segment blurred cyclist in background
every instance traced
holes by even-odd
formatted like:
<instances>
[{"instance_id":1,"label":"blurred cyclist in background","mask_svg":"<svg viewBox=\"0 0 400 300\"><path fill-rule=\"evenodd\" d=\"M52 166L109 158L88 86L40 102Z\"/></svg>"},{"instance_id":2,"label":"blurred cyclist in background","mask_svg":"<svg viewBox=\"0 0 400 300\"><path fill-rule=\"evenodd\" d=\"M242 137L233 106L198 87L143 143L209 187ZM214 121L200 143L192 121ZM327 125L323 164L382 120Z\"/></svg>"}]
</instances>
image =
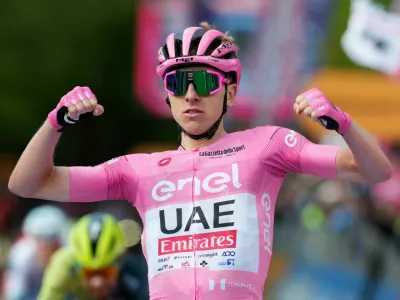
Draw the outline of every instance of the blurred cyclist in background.
<instances>
[{"instance_id":1,"label":"blurred cyclist in background","mask_svg":"<svg viewBox=\"0 0 400 300\"><path fill-rule=\"evenodd\" d=\"M23 300L36 299L40 288L44 270L54 252L64 244L68 235L70 221L66 214L60 209L54 206L49 205L45 205L34 208L30 211L24 220L22 234L11 248L4 276L4 293L6 300Z\"/></svg>"},{"instance_id":2,"label":"blurred cyclist in background","mask_svg":"<svg viewBox=\"0 0 400 300\"><path fill-rule=\"evenodd\" d=\"M116 300L121 299L144 300L148 299L148 285L146 275L146 269L143 265L144 262L126 253L125 237L122 228L110 214L93 213L80 218L71 230L69 245L56 252L46 270L38 300L52 300L75 299L83 300L90 299L100 300L111 299Z\"/></svg>"},{"instance_id":3,"label":"blurred cyclist in background","mask_svg":"<svg viewBox=\"0 0 400 300\"><path fill-rule=\"evenodd\" d=\"M166 100L181 135L181 146L176 150L147 154L137 153L118 157L93 167L54 167L53 155L57 142L65 128L80 121L80 116L101 115L105 110L88 87L77 87L62 98L54 110L49 113L47 120L32 139L21 156L10 178L9 189L20 196L62 201L83 202L110 200L126 200L136 207L144 223L143 248L148 264L151 299L192 300L261 300L272 254L274 211L279 191L287 172L309 174L324 178L375 183L387 180L392 175L392 166L371 134L351 119L350 115L339 109L320 90L312 89L292 100L295 114L305 116L329 130L334 130L344 138L350 149L315 144L293 130L276 126L261 126L247 130L228 133L224 130L223 116L234 104L241 77L241 67L236 46L231 36L215 29L206 22L199 27L186 28L182 34L171 33L157 53L159 64L155 70L164 83ZM251 47L263 54L263 47L252 41ZM139 126L130 130L144 130Z\"/></svg>"}]
</instances>

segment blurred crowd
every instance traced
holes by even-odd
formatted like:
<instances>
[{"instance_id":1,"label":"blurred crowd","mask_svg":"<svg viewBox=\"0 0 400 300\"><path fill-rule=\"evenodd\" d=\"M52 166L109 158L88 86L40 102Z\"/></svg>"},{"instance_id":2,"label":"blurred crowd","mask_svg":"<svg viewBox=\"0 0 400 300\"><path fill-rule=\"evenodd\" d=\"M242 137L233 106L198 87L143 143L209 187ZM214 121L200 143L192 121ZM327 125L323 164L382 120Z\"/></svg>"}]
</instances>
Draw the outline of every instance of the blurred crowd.
<instances>
[{"instance_id":1,"label":"blurred crowd","mask_svg":"<svg viewBox=\"0 0 400 300\"><path fill-rule=\"evenodd\" d=\"M294 98L322 68L342 68L332 76L343 85L329 84L327 96L338 94L332 100L352 109L352 115L361 112L353 118L368 128L375 128L376 135L394 167L394 175L386 182L373 185L345 183L302 175L288 175L277 200L275 220L274 253L265 288L265 300L320 300L324 299L357 300L400 300L400 150L398 125L388 124L399 119L396 109L390 106L400 98L389 91L399 91L399 82L394 77L400 66L393 63L392 56L400 57L400 15L386 16L380 6L391 6L393 13L400 13L400 1L283 0L278 1L206 0L143 0L134 2L133 10L130 2L82 1L79 11L69 1L54 7L54 2L48 1L48 12L32 2L11 1L0 10L2 27L9 28L0 52L4 65L1 69L0 96L6 109L0 110L0 135L5 141L0 148L0 268L1 279L0 300L21 300L29 298L5 298L6 280L19 258L15 258L15 248L32 249L32 241L22 244L29 235L26 223L30 214L43 205L52 204L64 213L67 237L72 225L82 217L97 212L108 213L120 223L127 237L127 255L135 258L138 277L146 276L146 266L142 251L140 237L142 224L136 209L126 201L106 201L94 203L55 203L34 199L22 199L10 193L7 187L8 178L18 156L61 94L73 86L81 84L92 86L108 111L101 121L80 127L62 140L56 162L65 165L93 165L125 153L159 151L178 147L176 129L172 121L163 119L171 113L161 98L154 73L156 52L163 34L208 19L223 30L230 30L237 38L244 65L240 100L227 118L228 131L272 123L296 130L314 142L347 146L338 134L314 134L301 121L293 120L292 107ZM55 252L69 244L68 239L54 243L34 241L41 250L35 254L42 273L34 275L40 286L44 270ZM375 30L359 33L360 26L346 27L350 12L373 14ZM372 72L363 70L353 83L345 80L346 68L355 69L355 64L386 74L379 77L384 84L371 87L375 80L365 80ZM134 287L142 293L148 290L147 282L139 280ZM381 95L385 103L365 102L372 95ZM257 41L250 43L264 48L256 56L249 42L253 36ZM353 25L366 19L353 14ZM382 106L387 116L375 112ZM22 26L14 20L23 20L28 26ZM398 33L390 35L387 25ZM371 2L380 3L379 7L371 6ZM143 128L153 132L150 137ZM364 37L363 45L357 35ZM174 17L180 11L182 18Z\"/></svg>"},{"instance_id":2,"label":"blurred crowd","mask_svg":"<svg viewBox=\"0 0 400 300\"><path fill-rule=\"evenodd\" d=\"M122 279L129 282L136 294L132 299L148 299L147 269L146 263L140 247L141 223L135 209L126 202L120 201L111 203L107 202L86 205L60 204L31 199L18 199L7 192L3 192L0 204L1 211L6 212L3 217L0 232L0 256L1 290L0 299L14 300L19 299L37 299L39 292L43 293L39 299L58 299L58 296L46 295L44 280L50 281L56 278L63 278L62 271L73 277L70 269L62 270L68 267L60 257L61 251L73 249L77 247L76 237L82 245L88 242L86 236L92 229L88 228L82 229L77 233L76 225L87 217L96 217L96 213L113 217L117 222L124 235L124 242L123 247L126 251L121 252L125 262L123 270L129 268L129 275ZM92 273L90 266L86 266L77 255L76 261L84 267L83 271ZM102 286L106 286L106 281L100 281L100 286L91 287L88 282L88 289L100 290ZM108 252L94 260L107 259L108 255L112 256L111 248ZM105 273L102 279L107 280L112 274ZM108 264L95 269L108 270ZM121 257L117 254L117 258L111 260L112 264ZM119 269L118 282L123 274ZM50 288L52 283L46 283L46 289ZM115 237L108 237L111 243L117 243L112 241ZM115 287L111 285L110 289L104 292L108 293ZM26 212L21 212L21 207L26 207ZM109 247L106 245L98 245L97 247ZM77 249L79 253L85 249ZM94 277L94 272L88 278ZM111 299L126 299L115 297ZM72 280L65 283L70 285ZM68 294L67 288L63 293ZM107 237L101 241L107 241ZM93 296L89 299L97 299ZM79 280L87 277L83 276Z\"/></svg>"},{"instance_id":3,"label":"blurred crowd","mask_svg":"<svg viewBox=\"0 0 400 300\"><path fill-rule=\"evenodd\" d=\"M347 299L371 300L380 299L397 299L400 274L400 163L400 148L393 144L385 144L384 148L395 168L394 176L384 183L373 185L344 183L339 181L323 180L310 176L289 175L285 180L277 202L275 222L274 255L264 293L266 299L287 300L296 295L296 299L323 299L324 295L338 295ZM1 248L0 267L4 277L12 259L9 251L25 234L27 217L36 208L49 203L45 201L30 199L21 199L13 195L4 187L1 194L0 242ZM128 252L138 257L145 265L140 243L141 221L135 209L127 201L106 201L97 203L55 203L72 222L87 214L95 212L109 213L119 220L134 220L140 227L125 227L131 239L128 246ZM319 142L346 146L340 136L328 134ZM44 260L46 263L56 247L50 247ZM142 264L138 264L139 272L147 273ZM143 288L148 289L145 282Z\"/></svg>"}]
</instances>

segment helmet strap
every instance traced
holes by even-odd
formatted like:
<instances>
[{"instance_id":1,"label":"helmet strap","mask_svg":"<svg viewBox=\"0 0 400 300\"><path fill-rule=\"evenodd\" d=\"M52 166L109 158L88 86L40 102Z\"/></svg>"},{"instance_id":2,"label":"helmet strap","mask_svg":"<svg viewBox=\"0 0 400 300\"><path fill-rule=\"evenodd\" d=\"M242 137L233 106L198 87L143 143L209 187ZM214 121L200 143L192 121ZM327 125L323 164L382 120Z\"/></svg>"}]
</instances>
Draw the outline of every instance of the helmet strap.
<instances>
[{"instance_id":1,"label":"helmet strap","mask_svg":"<svg viewBox=\"0 0 400 300\"><path fill-rule=\"evenodd\" d=\"M194 140L200 140L205 138L210 139L214 136L218 129L223 117L227 111L227 93L228 89L227 88L227 84L225 84L225 92L223 106L222 112L219 118L218 119L208 130L201 134L196 135L192 134L189 133L185 130L174 120L177 126L179 134L180 133L184 132L183 133L189 137ZM169 98L167 96L166 101L167 105L171 108L171 106Z\"/></svg>"}]
</instances>

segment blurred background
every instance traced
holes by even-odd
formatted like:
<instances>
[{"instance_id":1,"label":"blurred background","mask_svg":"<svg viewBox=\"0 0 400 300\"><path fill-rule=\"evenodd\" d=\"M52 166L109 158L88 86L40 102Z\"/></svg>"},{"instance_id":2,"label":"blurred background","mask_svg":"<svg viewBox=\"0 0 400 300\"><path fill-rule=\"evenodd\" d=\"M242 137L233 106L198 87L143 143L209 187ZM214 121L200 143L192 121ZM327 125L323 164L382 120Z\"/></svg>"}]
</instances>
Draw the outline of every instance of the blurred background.
<instances>
[{"instance_id":1,"label":"blurred background","mask_svg":"<svg viewBox=\"0 0 400 300\"><path fill-rule=\"evenodd\" d=\"M227 30L236 37L244 67L242 83L235 108L230 111L226 121L228 132L265 124L275 124L297 130L314 142L346 146L341 137L321 129L318 125L294 116L291 105L298 94L313 86L319 88L338 106L352 115L353 119L372 132L382 145L395 167L395 175L386 182L375 185L349 184L306 176L288 176L277 201L273 259L265 289L265 300L314 300L331 299L390 300L400 299L400 9L400 1L332 0L175 0L107 1L103 0L67 1L21 1L2 0L0 12L1 43L0 52L0 138L0 271L5 267L10 247L21 233L22 220L33 207L51 202L16 197L7 190L8 178L18 158L33 135L62 96L77 85L90 87L105 107L103 116L70 128L60 141L55 156L55 165L94 165L123 154L159 151L178 148L178 135L164 100L162 85L155 73L157 49L162 45L167 34L207 20L222 31ZM72 204L57 204L73 219L93 211L107 211L122 219L135 219L141 224L135 209L127 202L105 201L98 203ZM140 243L129 250L140 255L141 248Z\"/></svg>"}]
</instances>

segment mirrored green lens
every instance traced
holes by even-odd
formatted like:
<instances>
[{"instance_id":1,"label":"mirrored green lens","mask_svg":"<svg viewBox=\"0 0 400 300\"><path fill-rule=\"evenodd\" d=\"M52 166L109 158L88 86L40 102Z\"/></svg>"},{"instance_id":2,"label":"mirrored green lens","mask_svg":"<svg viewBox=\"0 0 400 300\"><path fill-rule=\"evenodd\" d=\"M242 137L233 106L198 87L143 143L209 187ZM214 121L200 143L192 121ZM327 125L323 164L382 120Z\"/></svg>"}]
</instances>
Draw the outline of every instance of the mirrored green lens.
<instances>
[{"instance_id":1,"label":"mirrored green lens","mask_svg":"<svg viewBox=\"0 0 400 300\"><path fill-rule=\"evenodd\" d=\"M205 70L180 70L175 73L168 75L166 79L166 85L168 90L174 93L175 96L182 96L186 95L189 85L193 84L196 91L200 96L208 96L214 91L218 89L220 84L218 75L209 73Z\"/></svg>"}]
</instances>

